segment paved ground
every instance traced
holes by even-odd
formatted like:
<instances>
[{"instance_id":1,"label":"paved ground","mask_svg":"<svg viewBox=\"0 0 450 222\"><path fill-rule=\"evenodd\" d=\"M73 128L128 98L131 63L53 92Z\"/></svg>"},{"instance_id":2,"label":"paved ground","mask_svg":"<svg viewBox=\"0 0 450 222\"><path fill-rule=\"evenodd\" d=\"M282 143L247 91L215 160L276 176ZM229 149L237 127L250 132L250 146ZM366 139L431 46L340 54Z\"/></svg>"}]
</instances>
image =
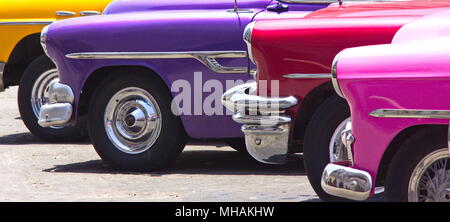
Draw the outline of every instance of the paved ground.
<instances>
[{"instance_id":1,"label":"paved ground","mask_svg":"<svg viewBox=\"0 0 450 222\"><path fill-rule=\"evenodd\" d=\"M12 88L0 94L0 201L319 201L309 184L304 172L301 157L294 158L292 162L285 166L274 166L260 164L242 155L228 147L200 146L188 146L171 169L164 171L145 173L117 172L105 166L90 144L51 144L40 141L32 136L21 121L17 106L16 98L17 88Z\"/></svg>"}]
</instances>

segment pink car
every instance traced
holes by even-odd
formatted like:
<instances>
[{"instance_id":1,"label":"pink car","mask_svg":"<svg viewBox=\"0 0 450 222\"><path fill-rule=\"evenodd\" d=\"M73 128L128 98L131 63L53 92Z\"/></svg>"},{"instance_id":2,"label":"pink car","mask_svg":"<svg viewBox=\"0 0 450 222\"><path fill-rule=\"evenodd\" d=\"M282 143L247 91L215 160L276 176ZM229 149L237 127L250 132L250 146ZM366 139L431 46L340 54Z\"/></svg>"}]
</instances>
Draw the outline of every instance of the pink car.
<instances>
[{"instance_id":1,"label":"pink car","mask_svg":"<svg viewBox=\"0 0 450 222\"><path fill-rule=\"evenodd\" d=\"M409 24L400 29L391 44L361 47L346 49L336 56L333 66L333 84L338 94L347 99L351 110L351 122L347 123L346 130L340 135L346 148L349 161L330 163L323 172L322 187L327 193L335 196L355 200L364 200L384 190L385 198L389 201L427 202L432 201L450 201L450 158L448 132L450 117L450 77L450 10L424 17L424 18Z\"/></svg>"}]
</instances>

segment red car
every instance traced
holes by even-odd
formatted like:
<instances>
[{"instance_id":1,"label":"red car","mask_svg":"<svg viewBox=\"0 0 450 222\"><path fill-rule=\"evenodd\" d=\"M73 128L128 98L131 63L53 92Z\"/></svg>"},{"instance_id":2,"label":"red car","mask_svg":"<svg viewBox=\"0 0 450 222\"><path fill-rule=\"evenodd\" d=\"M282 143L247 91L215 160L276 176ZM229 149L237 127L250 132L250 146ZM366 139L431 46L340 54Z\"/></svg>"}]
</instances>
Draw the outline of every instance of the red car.
<instances>
[{"instance_id":1,"label":"red car","mask_svg":"<svg viewBox=\"0 0 450 222\"><path fill-rule=\"evenodd\" d=\"M226 92L223 97L224 106L238 113L232 117L237 122L244 124L242 128L246 138L246 145L249 153L259 161L274 164L284 164L289 153L304 152L304 162L308 177L316 193L324 200L341 200L327 194L321 187L321 178L323 170L329 162L350 161L342 143L341 132L345 130L350 114L347 103L335 93L331 79L331 70L333 59L341 50L351 47L390 43L396 33L402 26L426 15L450 8L450 2L442 0L411 0L413 1L368 2L333 4L326 8L315 12L302 19L289 19L273 21L263 21L249 24L244 33L244 40L248 43L250 57L257 66L256 82L235 87ZM346 138L345 142L352 142L351 138ZM381 179L386 172L381 171Z\"/></svg>"}]
</instances>

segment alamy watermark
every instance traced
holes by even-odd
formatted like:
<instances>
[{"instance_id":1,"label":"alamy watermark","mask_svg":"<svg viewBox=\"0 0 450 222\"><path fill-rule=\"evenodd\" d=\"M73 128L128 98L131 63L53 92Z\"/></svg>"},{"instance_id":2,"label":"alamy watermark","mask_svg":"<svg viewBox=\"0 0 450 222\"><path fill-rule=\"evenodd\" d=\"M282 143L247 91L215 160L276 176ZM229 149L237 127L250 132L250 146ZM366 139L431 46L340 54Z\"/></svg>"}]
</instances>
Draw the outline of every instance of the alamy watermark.
<instances>
[{"instance_id":1,"label":"alamy watermark","mask_svg":"<svg viewBox=\"0 0 450 222\"><path fill-rule=\"evenodd\" d=\"M247 83L256 82L253 80L248 80L246 81L241 79L220 81L216 79L208 79L206 82L202 72L194 72L194 81L190 82L182 79L174 81L171 87L171 92L175 95L172 101L172 112L176 115L194 115L198 116L203 115L211 116L216 115L232 115L236 113L227 109L222 104L222 95L229 89ZM251 96L246 98L241 102L249 102L248 106L257 107L261 110L277 110L277 103L272 103L270 99L278 98L279 92L279 80L272 80L270 83L270 94L266 91L269 86L268 81L258 81L258 91L248 92ZM251 115L259 114L264 115L270 115L270 112L265 113L261 113L256 109L251 109L246 111ZM267 96L271 96L262 100L256 95Z\"/></svg>"}]
</instances>

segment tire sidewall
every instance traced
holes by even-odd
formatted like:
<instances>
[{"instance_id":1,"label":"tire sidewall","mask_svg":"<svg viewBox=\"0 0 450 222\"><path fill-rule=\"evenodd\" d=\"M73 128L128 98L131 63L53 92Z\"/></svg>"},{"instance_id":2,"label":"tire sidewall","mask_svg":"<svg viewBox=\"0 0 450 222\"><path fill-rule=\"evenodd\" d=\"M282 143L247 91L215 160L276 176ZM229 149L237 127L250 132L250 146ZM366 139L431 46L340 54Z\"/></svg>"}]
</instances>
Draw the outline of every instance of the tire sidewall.
<instances>
[{"instance_id":1,"label":"tire sidewall","mask_svg":"<svg viewBox=\"0 0 450 222\"><path fill-rule=\"evenodd\" d=\"M38 118L34 113L31 102L31 96L33 87L37 79L46 72L52 69L56 69L55 65L46 55L42 55L33 61L26 69L20 81L18 93L18 101L19 111L23 121L26 126L30 131L34 135L45 141L54 142L73 142L81 140L87 136L87 129L84 121L78 121L76 126L67 126L63 128L56 129L47 127L48 128L41 127L38 123Z\"/></svg>"},{"instance_id":2,"label":"tire sidewall","mask_svg":"<svg viewBox=\"0 0 450 222\"><path fill-rule=\"evenodd\" d=\"M96 150L103 160L116 167L123 169L136 171L157 169L165 166L174 160L181 152L186 142L184 133L180 129L184 129L179 118L172 113L170 102L171 98L162 86L148 78L140 76L126 77L118 75L114 75L109 80L105 81L101 85L96 91L89 107L89 134ZM135 87L143 89L149 93L155 100L161 112L161 130L159 136L150 149L138 154L128 154L118 149L110 140L106 132L104 121L104 114L107 106L111 98L118 92L123 89L129 87Z\"/></svg>"},{"instance_id":3,"label":"tire sidewall","mask_svg":"<svg viewBox=\"0 0 450 222\"><path fill-rule=\"evenodd\" d=\"M439 132L423 130L416 133L409 138L399 147L399 151L396 153L388 170L385 185L385 193L384 195L386 200L392 202L408 202L408 191L409 185L413 172L423 158L432 153L440 149L447 147L448 145L446 140L447 136L445 132Z\"/></svg>"},{"instance_id":4,"label":"tire sidewall","mask_svg":"<svg viewBox=\"0 0 450 222\"><path fill-rule=\"evenodd\" d=\"M340 124L350 117L350 113L347 102L342 98L336 95L333 95L326 99L319 107L310 121L306 130L303 149L304 151L304 165L309 180L313 188L322 200L329 201L347 201L346 199L335 197L328 194L322 189L321 184L322 175L326 165L330 163L330 152L329 148L331 139L337 128Z\"/></svg>"}]
</instances>

